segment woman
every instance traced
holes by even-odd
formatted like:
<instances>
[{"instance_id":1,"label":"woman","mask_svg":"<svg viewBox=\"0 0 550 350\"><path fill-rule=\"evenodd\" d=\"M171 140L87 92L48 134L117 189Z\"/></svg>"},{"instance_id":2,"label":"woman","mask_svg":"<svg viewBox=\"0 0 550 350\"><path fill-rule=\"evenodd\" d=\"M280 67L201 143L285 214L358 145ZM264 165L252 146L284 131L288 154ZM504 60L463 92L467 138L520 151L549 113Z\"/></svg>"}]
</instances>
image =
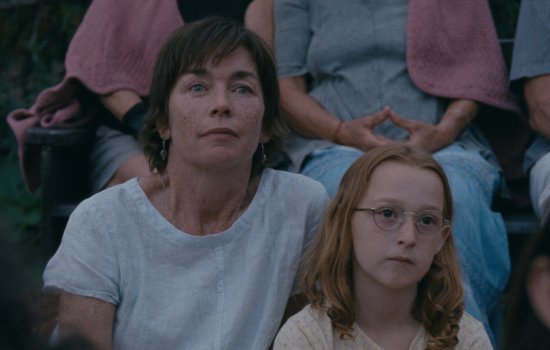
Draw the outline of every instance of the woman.
<instances>
[{"instance_id":1,"label":"woman","mask_svg":"<svg viewBox=\"0 0 550 350\"><path fill-rule=\"evenodd\" d=\"M482 103L513 110L516 106L508 94L504 67L487 1L472 1L465 6L459 1L394 0L388 1L352 1L343 6L339 3L319 0L280 0L275 2L275 44L283 107L295 132L289 145L290 169L314 178L324 184L330 195L334 196L341 178L350 165L366 151L378 146L400 142L429 151L440 162L449 178L457 211L454 230L463 273L467 310L486 325L488 331L498 327L499 299L507 283L510 267L506 234L502 217L491 209L492 198L501 186L501 172L489 147L476 129L470 126Z\"/></svg>"},{"instance_id":2,"label":"woman","mask_svg":"<svg viewBox=\"0 0 550 350\"><path fill-rule=\"evenodd\" d=\"M46 128L63 128L80 127L91 122L98 124L90 160L91 166L90 185L92 194L104 188L124 182L131 178L149 174L147 163L137 139L147 108L148 95L154 63L162 44L172 32L183 25L211 15L219 15L243 22L266 40L271 47L272 39L272 0L207 0L203 1L179 0L154 1L146 0L93 0L68 48L65 62L66 74L61 83L42 92L30 109L17 109L9 114L8 122L17 137L22 175L29 190L34 191L40 186L36 150L25 148L25 134L27 129L38 124ZM261 24L257 18L263 19Z\"/></svg>"},{"instance_id":3,"label":"woman","mask_svg":"<svg viewBox=\"0 0 550 350\"><path fill-rule=\"evenodd\" d=\"M538 233L532 237L527 245L523 249L520 262L511 289L510 305L505 322L505 327L502 350L537 350L548 349L550 342L550 224L548 220Z\"/></svg>"},{"instance_id":4,"label":"woman","mask_svg":"<svg viewBox=\"0 0 550 350\"><path fill-rule=\"evenodd\" d=\"M320 233L306 254L302 267L302 287L312 304L286 322L275 340L275 349L455 349L492 349L491 345L481 323L464 313L458 263L450 227L453 211L450 187L443 170L429 154L403 146L390 145L377 148L368 152L354 163L345 174L337 194L328 210Z\"/></svg>"},{"instance_id":5,"label":"woman","mask_svg":"<svg viewBox=\"0 0 550 350\"><path fill-rule=\"evenodd\" d=\"M278 113L278 90L274 62L266 45L255 34L233 21L214 18L194 23L177 30L163 47L156 63L151 91L151 105L141 137L153 173L99 193L79 206L71 218L58 251L49 263L44 274L45 288L62 290L59 319L61 336L77 333L89 339L100 349L169 349L173 348L236 349L267 349L275 334L292 288L298 261L303 248L315 232L327 198L322 186L307 178L263 168L281 144L284 128Z\"/></svg>"}]
</instances>

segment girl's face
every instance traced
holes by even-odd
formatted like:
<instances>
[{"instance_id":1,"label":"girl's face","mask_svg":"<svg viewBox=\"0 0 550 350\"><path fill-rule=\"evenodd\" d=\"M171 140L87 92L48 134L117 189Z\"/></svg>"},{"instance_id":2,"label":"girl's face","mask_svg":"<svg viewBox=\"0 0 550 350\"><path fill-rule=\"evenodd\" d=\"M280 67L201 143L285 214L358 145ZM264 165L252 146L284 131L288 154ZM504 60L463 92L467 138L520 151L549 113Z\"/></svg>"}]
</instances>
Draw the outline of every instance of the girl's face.
<instances>
[{"instance_id":1,"label":"girl's face","mask_svg":"<svg viewBox=\"0 0 550 350\"><path fill-rule=\"evenodd\" d=\"M241 47L214 65L211 61L203 68L184 73L176 82L169 99L169 126L159 131L162 138L171 140L169 157L178 157L176 161L210 169L229 166L251 166L252 157L260 142L264 143L269 140L262 131L262 117L265 109L261 86L256 67L248 51Z\"/></svg>"},{"instance_id":2,"label":"girl's face","mask_svg":"<svg viewBox=\"0 0 550 350\"><path fill-rule=\"evenodd\" d=\"M389 289L416 289L417 284L429 270L434 256L440 251L450 232L450 227L441 223L444 204L444 192L441 180L435 172L425 169L392 161L387 161L380 164L373 172L367 189L356 208L384 208L374 213L368 210L355 211L352 218L352 234L354 253L354 274L355 284L364 283L366 287L381 287ZM391 225L397 218L403 210L405 214L401 225ZM432 236L426 236L425 232L437 232ZM398 226L387 231L389 226ZM417 213L415 217L406 213ZM424 233L419 234L419 227Z\"/></svg>"}]
</instances>

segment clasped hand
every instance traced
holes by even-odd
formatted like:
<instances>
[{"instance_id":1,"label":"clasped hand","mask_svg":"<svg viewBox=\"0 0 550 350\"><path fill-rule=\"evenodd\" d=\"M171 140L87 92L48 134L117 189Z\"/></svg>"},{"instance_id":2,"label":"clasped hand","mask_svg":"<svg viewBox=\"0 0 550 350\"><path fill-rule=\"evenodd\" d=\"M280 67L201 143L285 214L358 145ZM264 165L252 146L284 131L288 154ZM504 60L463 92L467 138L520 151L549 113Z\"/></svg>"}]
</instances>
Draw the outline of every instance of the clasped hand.
<instances>
[{"instance_id":1,"label":"clasped hand","mask_svg":"<svg viewBox=\"0 0 550 350\"><path fill-rule=\"evenodd\" d=\"M365 116L349 121L343 123L335 136L337 142L341 144L351 146L366 151L379 146L401 142L415 148L419 148L432 153L452 143L454 140L447 135L435 125L430 124L414 120L407 119L396 114L390 107L386 106L384 109L372 115ZM410 137L406 140L392 140L382 136L374 134L374 128L386 120L390 120L396 126L405 129L408 133Z\"/></svg>"}]
</instances>

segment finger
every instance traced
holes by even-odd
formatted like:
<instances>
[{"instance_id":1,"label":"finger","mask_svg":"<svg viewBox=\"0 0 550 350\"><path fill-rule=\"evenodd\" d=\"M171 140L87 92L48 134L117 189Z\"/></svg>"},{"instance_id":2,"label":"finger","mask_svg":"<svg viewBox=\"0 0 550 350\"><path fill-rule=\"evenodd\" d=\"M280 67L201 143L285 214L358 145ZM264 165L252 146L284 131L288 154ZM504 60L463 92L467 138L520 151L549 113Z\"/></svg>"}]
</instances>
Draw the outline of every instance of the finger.
<instances>
[{"instance_id":1,"label":"finger","mask_svg":"<svg viewBox=\"0 0 550 350\"><path fill-rule=\"evenodd\" d=\"M410 131L412 130L418 125L416 121L404 118L400 116L393 112L392 111L389 117L389 118L393 123Z\"/></svg>"},{"instance_id":2,"label":"finger","mask_svg":"<svg viewBox=\"0 0 550 350\"><path fill-rule=\"evenodd\" d=\"M379 145L387 145L393 143L395 143L395 141L387 138L383 136L378 135L374 135L376 140Z\"/></svg>"},{"instance_id":3,"label":"finger","mask_svg":"<svg viewBox=\"0 0 550 350\"><path fill-rule=\"evenodd\" d=\"M372 126L378 125L390 117L389 110L388 111L385 107L383 110L376 113L371 117L369 119L369 125Z\"/></svg>"}]
</instances>

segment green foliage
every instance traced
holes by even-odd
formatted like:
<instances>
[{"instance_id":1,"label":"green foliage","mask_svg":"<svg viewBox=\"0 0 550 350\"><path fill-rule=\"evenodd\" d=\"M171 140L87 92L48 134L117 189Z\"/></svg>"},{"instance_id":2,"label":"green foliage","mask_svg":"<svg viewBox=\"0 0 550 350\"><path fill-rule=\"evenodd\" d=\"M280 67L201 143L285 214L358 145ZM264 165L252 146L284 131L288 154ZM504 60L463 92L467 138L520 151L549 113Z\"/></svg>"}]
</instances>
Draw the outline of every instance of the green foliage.
<instances>
[{"instance_id":1,"label":"green foliage","mask_svg":"<svg viewBox=\"0 0 550 350\"><path fill-rule=\"evenodd\" d=\"M19 108L28 108L34 101L39 92L45 88L57 84L62 78L64 73L63 62L67 47L90 1L77 1L63 0L46 4L40 4L0 10L0 53L0 118L4 118L12 110ZM0 221L8 239L32 244L36 244L39 239L38 230L40 211L40 193L32 194L26 191L19 170L16 149L15 139L5 122L0 122L0 195Z\"/></svg>"},{"instance_id":2,"label":"green foliage","mask_svg":"<svg viewBox=\"0 0 550 350\"><path fill-rule=\"evenodd\" d=\"M38 240L37 229L39 224L40 202L40 198L39 194L32 194L26 191L21 177L19 172L17 160L14 153L10 153L0 161L0 177L2 180L0 184L1 221L5 226L13 228L10 233L14 236L8 238L15 241L24 241L33 244Z\"/></svg>"},{"instance_id":3,"label":"green foliage","mask_svg":"<svg viewBox=\"0 0 550 350\"><path fill-rule=\"evenodd\" d=\"M51 4L42 4L18 7L6 10L0 11L0 52L4 52L0 59L0 65L2 69L0 77L0 114L5 115L14 108L27 107L32 103L38 92L46 87L57 83L63 76L63 61L68 44L81 20L89 1L59 1Z\"/></svg>"}]
</instances>

